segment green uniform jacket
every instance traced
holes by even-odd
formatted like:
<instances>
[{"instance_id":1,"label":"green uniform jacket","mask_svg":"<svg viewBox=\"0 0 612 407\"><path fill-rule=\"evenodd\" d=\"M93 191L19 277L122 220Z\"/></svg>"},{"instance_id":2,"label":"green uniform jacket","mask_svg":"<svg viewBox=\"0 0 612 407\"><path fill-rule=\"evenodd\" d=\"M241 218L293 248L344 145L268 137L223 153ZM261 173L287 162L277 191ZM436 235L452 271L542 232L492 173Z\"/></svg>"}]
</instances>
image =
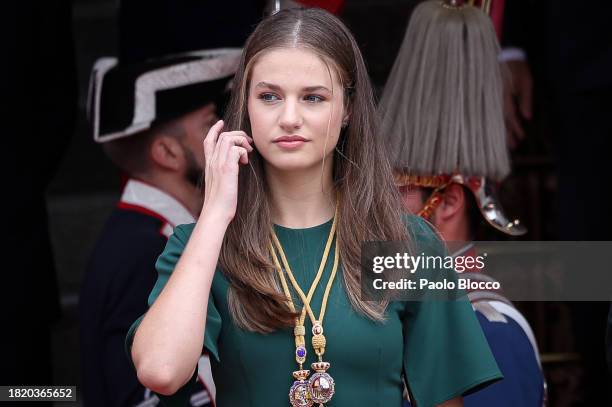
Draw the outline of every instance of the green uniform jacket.
<instances>
[{"instance_id":1,"label":"green uniform jacket","mask_svg":"<svg viewBox=\"0 0 612 407\"><path fill-rule=\"evenodd\" d=\"M499 370L469 302L465 299L450 301L391 302L387 310L387 320L383 323L374 322L353 311L344 288L340 267L332 287L323 324L327 343L324 359L332 364L328 372L334 378L336 393L326 407L385 406L401 407L404 375L414 404L418 407L429 407L471 392L502 378ZM229 313L227 295L229 284L222 271L218 268L213 279L206 320L204 347L211 357L213 377L216 385L216 405L222 407L289 407L288 392L293 381L292 372L298 369L294 356L295 348L292 329L284 329L267 335L245 331L235 326ZM331 225L331 221L321 225L304 229L291 229L279 226L275 229L296 279L305 292L310 286L320 262ZM166 284L194 228L194 224L177 226L157 262L158 280L149 297L149 305L154 302ZM419 253L446 255L446 249L426 223L416 216L408 216L405 222ZM325 286L331 272L334 252L332 248L325 271L312 301L313 312L318 316ZM173 396L160 398L168 405L182 405L193 379ZM316 358L310 344L310 323L307 317L306 327L308 352L307 368ZM129 356L134 334L142 317L129 330L126 345Z\"/></svg>"}]
</instances>

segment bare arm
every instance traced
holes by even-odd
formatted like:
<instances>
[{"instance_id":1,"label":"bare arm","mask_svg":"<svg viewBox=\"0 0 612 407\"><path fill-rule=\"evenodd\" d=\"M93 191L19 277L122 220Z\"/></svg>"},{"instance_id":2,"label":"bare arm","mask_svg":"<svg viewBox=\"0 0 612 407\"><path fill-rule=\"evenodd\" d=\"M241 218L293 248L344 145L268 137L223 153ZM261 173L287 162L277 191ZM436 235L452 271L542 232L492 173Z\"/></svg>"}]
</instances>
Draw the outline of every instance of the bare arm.
<instances>
[{"instance_id":1,"label":"bare arm","mask_svg":"<svg viewBox=\"0 0 612 407\"><path fill-rule=\"evenodd\" d=\"M202 350L204 339L208 299L225 232L235 213L237 198L237 181L239 164L248 164L248 152L252 150L249 137L242 132L220 133L224 123L220 120L209 132L204 142L206 162L205 198L201 216L168 282L142 321L135 334L132 349L132 357L140 382L155 392L166 395L173 394L189 380L195 369Z\"/></svg>"},{"instance_id":2,"label":"bare arm","mask_svg":"<svg viewBox=\"0 0 612 407\"><path fill-rule=\"evenodd\" d=\"M161 394L172 394L188 381L196 366L201 353L204 336L208 299L221 244L226 227L221 222L205 217L198 222L182 255L165 287L147 313L135 334L132 350L132 356L141 384Z\"/></svg>"}]
</instances>

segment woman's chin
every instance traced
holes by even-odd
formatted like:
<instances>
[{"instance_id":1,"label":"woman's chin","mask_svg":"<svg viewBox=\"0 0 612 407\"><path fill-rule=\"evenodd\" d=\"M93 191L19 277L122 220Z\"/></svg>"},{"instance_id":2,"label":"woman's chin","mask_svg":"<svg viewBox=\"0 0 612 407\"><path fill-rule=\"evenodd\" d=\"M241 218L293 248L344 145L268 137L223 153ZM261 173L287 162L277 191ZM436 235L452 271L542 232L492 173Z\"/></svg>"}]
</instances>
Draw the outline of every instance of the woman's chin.
<instances>
[{"instance_id":1,"label":"woman's chin","mask_svg":"<svg viewBox=\"0 0 612 407\"><path fill-rule=\"evenodd\" d=\"M267 161L268 166L272 168L277 171L288 172L292 172L305 171L310 170L314 168L321 168L321 160L309 160L302 157L292 156L290 157L284 157L281 159L276 159Z\"/></svg>"}]
</instances>

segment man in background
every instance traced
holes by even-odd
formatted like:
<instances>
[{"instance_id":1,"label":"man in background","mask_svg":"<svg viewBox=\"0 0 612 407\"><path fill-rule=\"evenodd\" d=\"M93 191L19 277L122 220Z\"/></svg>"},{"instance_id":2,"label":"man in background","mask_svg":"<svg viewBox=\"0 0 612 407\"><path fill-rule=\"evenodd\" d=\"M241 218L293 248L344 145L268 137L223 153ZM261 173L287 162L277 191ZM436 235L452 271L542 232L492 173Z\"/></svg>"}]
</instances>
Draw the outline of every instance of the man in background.
<instances>
[{"instance_id":1,"label":"man in background","mask_svg":"<svg viewBox=\"0 0 612 407\"><path fill-rule=\"evenodd\" d=\"M224 49L188 53L162 57L138 64L117 64L117 60L105 58L98 61L93 71L90 104L95 141L101 143L110 160L128 176L120 200L107 222L92 253L81 290L80 301L81 342L84 379L84 400L86 406L112 406L155 405L158 399L140 384L124 350L124 340L130 325L146 311L148 296L156 280L155 262L176 225L194 222L201 208L203 196L198 184L201 178L204 158L202 141L209 128L217 121L222 97L237 66L240 49ZM212 401L214 392L208 359L204 357L202 363L201 389L191 396L192 406L205 405Z\"/></svg>"},{"instance_id":2,"label":"man in background","mask_svg":"<svg viewBox=\"0 0 612 407\"><path fill-rule=\"evenodd\" d=\"M481 225L489 226L509 236L522 236L526 231L519 221L509 221L495 196L496 184L504 179L510 171L502 103L503 82L498 59L498 45L494 29L489 17L479 9L462 2L445 1L441 2L423 2L415 9L380 102L379 111L382 121L382 134L394 168L395 180L408 212L415 213L432 223L444 241L454 244L453 257L477 257L473 242ZM524 316L499 291L479 289L468 291L468 296L504 379L463 398L466 407L512 406L541 407L545 399L545 383L534 335ZM459 279L493 283L493 279L475 267L460 271Z\"/></svg>"},{"instance_id":3,"label":"man in background","mask_svg":"<svg viewBox=\"0 0 612 407\"><path fill-rule=\"evenodd\" d=\"M209 128L221 116L228 89L240 57L240 48L260 15L256 8L244 2L234 8L219 3L125 0L119 4L119 58L101 58L95 64L90 79L89 114L93 137L124 176L121 197L97 241L84 276L80 296L80 326L84 406L152 406L158 404L158 398L140 384L124 350L124 339L131 324L146 311L148 296L157 278L155 263L175 225L194 222L201 209L203 196L199 185L203 166L203 139ZM214 404L214 390L208 357L201 358L197 388L189 397L192 406Z\"/></svg>"}]
</instances>

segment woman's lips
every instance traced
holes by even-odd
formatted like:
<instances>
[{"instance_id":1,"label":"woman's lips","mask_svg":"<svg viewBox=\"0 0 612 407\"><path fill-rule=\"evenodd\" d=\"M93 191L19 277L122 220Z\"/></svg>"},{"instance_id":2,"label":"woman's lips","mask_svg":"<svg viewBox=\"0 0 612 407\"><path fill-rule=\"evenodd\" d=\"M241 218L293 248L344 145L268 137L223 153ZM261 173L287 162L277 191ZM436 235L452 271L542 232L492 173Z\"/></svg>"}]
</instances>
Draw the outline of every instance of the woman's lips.
<instances>
[{"instance_id":1,"label":"woman's lips","mask_svg":"<svg viewBox=\"0 0 612 407\"><path fill-rule=\"evenodd\" d=\"M276 142L277 145L284 149L296 149L302 146L305 142L306 141L300 140L297 140L293 141L282 141Z\"/></svg>"},{"instance_id":2,"label":"woman's lips","mask_svg":"<svg viewBox=\"0 0 612 407\"><path fill-rule=\"evenodd\" d=\"M290 150L299 148L308 141L300 136L284 136L276 139L274 141L275 144L284 149Z\"/></svg>"}]
</instances>

